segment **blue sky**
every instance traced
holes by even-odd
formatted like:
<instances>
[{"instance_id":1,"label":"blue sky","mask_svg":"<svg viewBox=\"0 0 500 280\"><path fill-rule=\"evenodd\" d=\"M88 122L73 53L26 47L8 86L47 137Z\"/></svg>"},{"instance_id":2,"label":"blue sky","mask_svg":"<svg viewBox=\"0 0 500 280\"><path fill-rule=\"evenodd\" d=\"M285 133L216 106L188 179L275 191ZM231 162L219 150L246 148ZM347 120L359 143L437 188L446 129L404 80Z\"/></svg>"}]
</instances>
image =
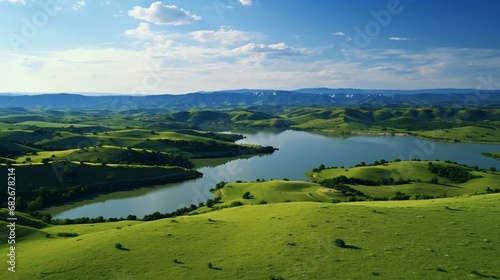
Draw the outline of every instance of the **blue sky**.
<instances>
[{"instance_id":1,"label":"blue sky","mask_svg":"<svg viewBox=\"0 0 500 280\"><path fill-rule=\"evenodd\" d=\"M461 0L353 0L349 1L323 0L312 1L298 0L169 0L162 1L20 0L0 0L0 92L92 92L133 94L178 93L244 88L289 89L312 87L383 89L464 88L487 89L500 88L500 0L465 1Z\"/></svg>"}]
</instances>

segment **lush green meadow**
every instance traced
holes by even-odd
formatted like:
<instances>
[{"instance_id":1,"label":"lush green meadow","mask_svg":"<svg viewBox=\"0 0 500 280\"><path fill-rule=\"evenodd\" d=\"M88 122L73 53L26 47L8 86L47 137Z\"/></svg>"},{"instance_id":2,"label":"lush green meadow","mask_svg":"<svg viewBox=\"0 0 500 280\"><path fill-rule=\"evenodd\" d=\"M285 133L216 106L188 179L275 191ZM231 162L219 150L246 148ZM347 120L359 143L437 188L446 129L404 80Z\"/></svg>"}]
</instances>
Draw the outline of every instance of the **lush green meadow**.
<instances>
[{"instance_id":1,"label":"lush green meadow","mask_svg":"<svg viewBox=\"0 0 500 280\"><path fill-rule=\"evenodd\" d=\"M421 201L361 202L336 204L316 202L296 202L236 207L194 216L186 216L149 222L125 221L110 223L37 227L23 228L23 240L16 244L17 262L15 275L2 268L0 275L2 279L236 279L291 279L475 279L500 277L500 262L498 256L500 237L500 226L494 222L500 214L500 194L493 194ZM346 242L345 248L338 247L333 243L338 237ZM77 237L58 237L58 233L77 233ZM0 247L2 253L8 250L4 242ZM115 248L117 243L122 244L121 249Z\"/></svg>"},{"instance_id":2,"label":"lush green meadow","mask_svg":"<svg viewBox=\"0 0 500 280\"><path fill-rule=\"evenodd\" d=\"M246 205L254 205L271 203L307 201L316 202L330 202L335 199L340 199L345 198L340 194L336 193L334 190L325 188L315 183L298 181L271 180L273 181L241 183L229 183L221 189L214 191L214 195L221 198L221 203L216 205L216 208L230 205L235 201L239 201ZM251 197L245 199L241 197L248 191Z\"/></svg>"},{"instance_id":3,"label":"lush green meadow","mask_svg":"<svg viewBox=\"0 0 500 280\"><path fill-rule=\"evenodd\" d=\"M373 134L388 135L400 133L411 134L422 137L445 141L466 142L489 142L498 143L500 138L498 127L500 123L500 110L491 108L477 109L457 109L438 107L427 108L401 107L399 108L380 108L376 109L356 108L291 108L285 111L281 116L290 123L292 128L317 131L333 134Z\"/></svg>"},{"instance_id":4,"label":"lush green meadow","mask_svg":"<svg viewBox=\"0 0 500 280\"><path fill-rule=\"evenodd\" d=\"M460 166L456 164L436 161L402 161L386 163L374 166L361 166L346 168L328 168L314 172L312 171L305 174L313 181L321 182L326 179L343 176L350 178L360 178L377 182L382 180L391 178L398 182L399 179L411 181L409 183L401 184L375 185L377 186L358 184L348 184L353 188L360 191L372 197L384 197L389 198L397 192L402 192L409 195L448 196L454 196L475 193L484 193L487 187L494 188L500 186L500 173L496 171L478 171L473 168ZM429 163L439 166L446 167L459 168L464 170L473 176L478 177L462 182L457 182L448 178L437 175L429 170ZM433 183L433 179L438 181Z\"/></svg>"}]
</instances>

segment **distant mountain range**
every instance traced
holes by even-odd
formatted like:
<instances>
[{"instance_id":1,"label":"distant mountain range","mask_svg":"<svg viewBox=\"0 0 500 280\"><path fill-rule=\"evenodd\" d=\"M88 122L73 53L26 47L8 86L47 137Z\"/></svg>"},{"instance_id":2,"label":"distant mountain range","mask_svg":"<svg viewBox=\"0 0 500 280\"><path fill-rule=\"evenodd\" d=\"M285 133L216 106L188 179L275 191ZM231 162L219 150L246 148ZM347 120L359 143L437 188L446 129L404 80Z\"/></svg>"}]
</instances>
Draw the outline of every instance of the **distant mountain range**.
<instances>
[{"instance_id":1,"label":"distant mountain range","mask_svg":"<svg viewBox=\"0 0 500 280\"><path fill-rule=\"evenodd\" d=\"M127 95L104 95L98 96L92 95L60 93L50 94L26 95L4 93L0 95L0 107L12 107L54 109L115 109L120 110L144 108L160 108L168 110L183 110L195 108L202 109L253 106L359 106L372 107L410 105L419 106L451 106L468 107L473 106L478 107L493 106L500 107L500 90L484 91L477 91L473 89L440 89L418 90L373 90L351 89L311 88L305 88L291 91L281 90L270 90L248 89L229 90L209 92L199 92L179 95L169 94L139 96Z\"/></svg>"}]
</instances>

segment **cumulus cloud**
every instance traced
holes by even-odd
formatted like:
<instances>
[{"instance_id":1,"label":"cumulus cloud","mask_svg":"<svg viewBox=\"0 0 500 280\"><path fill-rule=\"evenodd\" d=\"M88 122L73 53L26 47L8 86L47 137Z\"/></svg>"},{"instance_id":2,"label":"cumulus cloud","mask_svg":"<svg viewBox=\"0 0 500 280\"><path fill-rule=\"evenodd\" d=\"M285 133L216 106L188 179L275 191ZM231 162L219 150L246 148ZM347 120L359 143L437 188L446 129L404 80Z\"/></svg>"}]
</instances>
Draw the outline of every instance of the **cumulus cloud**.
<instances>
[{"instance_id":1,"label":"cumulus cloud","mask_svg":"<svg viewBox=\"0 0 500 280\"><path fill-rule=\"evenodd\" d=\"M140 22L138 28L134 29L130 29L125 31L124 34L129 37L139 38L144 40L148 39L152 39L154 38L156 34L152 31L151 31L149 23Z\"/></svg>"},{"instance_id":2,"label":"cumulus cloud","mask_svg":"<svg viewBox=\"0 0 500 280\"><path fill-rule=\"evenodd\" d=\"M191 32L192 39L204 43L213 42L217 42L221 43L225 45L232 45L236 43L248 41L256 39L263 37L258 33L252 32L248 32L236 30L227 30L223 28L218 29L220 30L202 30Z\"/></svg>"},{"instance_id":3,"label":"cumulus cloud","mask_svg":"<svg viewBox=\"0 0 500 280\"><path fill-rule=\"evenodd\" d=\"M136 19L142 20L153 23L159 25L184 25L191 24L201 19L201 17L197 15L178 7L174 5L165 5L160 2L153 2L149 8L144 8L140 6L134 6L133 9L128 11L128 14L132 17Z\"/></svg>"},{"instance_id":4,"label":"cumulus cloud","mask_svg":"<svg viewBox=\"0 0 500 280\"><path fill-rule=\"evenodd\" d=\"M244 6L251 6L253 4L252 1L253 0L239 0L240 3Z\"/></svg>"},{"instance_id":5,"label":"cumulus cloud","mask_svg":"<svg viewBox=\"0 0 500 280\"><path fill-rule=\"evenodd\" d=\"M405 41L416 40L416 38L399 37L398 37L390 37L389 40L394 41Z\"/></svg>"},{"instance_id":6,"label":"cumulus cloud","mask_svg":"<svg viewBox=\"0 0 500 280\"><path fill-rule=\"evenodd\" d=\"M347 41L352 41L352 38L348 36L343 32L335 32L337 33L332 33L332 35L337 36L343 37L346 38Z\"/></svg>"},{"instance_id":7,"label":"cumulus cloud","mask_svg":"<svg viewBox=\"0 0 500 280\"><path fill-rule=\"evenodd\" d=\"M243 46L234 49L234 51L244 53L273 53L285 55L302 55L306 53L304 50L300 50L289 46L284 43L270 44L262 44L250 43Z\"/></svg>"},{"instance_id":8,"label":"cumulus cloud","mask_svg":"<svg viewBox=\"0 0 500 280\"><path fill-rule=\"evenodd\" d=\"M25 0L0 0L0 2L5 2L16 3L25 5L26 4Z\"/></svg>"}]
</instances>

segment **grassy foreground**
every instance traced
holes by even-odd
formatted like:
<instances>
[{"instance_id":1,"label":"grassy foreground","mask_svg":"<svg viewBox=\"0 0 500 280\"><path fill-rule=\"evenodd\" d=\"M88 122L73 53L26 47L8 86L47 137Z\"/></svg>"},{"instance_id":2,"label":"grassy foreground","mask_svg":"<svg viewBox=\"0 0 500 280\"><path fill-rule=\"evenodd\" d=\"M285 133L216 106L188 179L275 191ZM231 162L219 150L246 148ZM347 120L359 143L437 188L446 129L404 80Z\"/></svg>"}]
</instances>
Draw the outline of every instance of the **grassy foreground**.
<instances>
[{"instance_id":1,"label":"grassy foreground","mask_svg":"<svg viewBox=\"0 0 500 280\"><path fill-rule=\"evenodd\" d=\"M25 235L17 245L17 265L15 274L7 271L6 262L0 273L0 279L380 279L475 279L500 277L500 261L498 254L500 239L500 227L497 221L500 214L500 194L492 194L431 200L345 203L298 202L236 207L194 216L186 216L149 222L127 221L113 223L53 226L29 223L32 227L18 228ZM335 246L333 240L342 238L348 245L344 248ZM78 233L78 237L71 238L57 237L57 233ZM7 252L7 244L1 243L0 252ZM122 244L121 250L115 247L116 242ZM3 216L0 226L6 228Z\"/></svg>"}]
</instances>

